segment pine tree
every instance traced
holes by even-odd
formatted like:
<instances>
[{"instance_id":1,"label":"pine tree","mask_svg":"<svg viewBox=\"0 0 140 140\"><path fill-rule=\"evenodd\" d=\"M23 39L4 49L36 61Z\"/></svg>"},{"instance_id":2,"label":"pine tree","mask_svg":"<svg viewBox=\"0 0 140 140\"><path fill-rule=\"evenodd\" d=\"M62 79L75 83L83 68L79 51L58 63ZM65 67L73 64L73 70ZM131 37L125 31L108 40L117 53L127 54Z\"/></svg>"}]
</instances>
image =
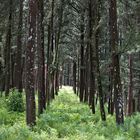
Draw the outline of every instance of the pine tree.
<instances>
[{"instance_id":1,"label":"pine tree","mask_svg":"<svg viewBox=\"0 0 140 140\"><path fill-rule=\"evenodd\" d=\"M26 49L26 63L25 61L26 69L26 79L25 84L26 100L26 120L28 125L31 126L35 124L36 118L35 100L34 81L34 60L35 46L35 42L36 28L36 24L37 8L37 0L29 0L29 17L28 15L29 28L28 43Z\"/></svg>"}]
</instances>

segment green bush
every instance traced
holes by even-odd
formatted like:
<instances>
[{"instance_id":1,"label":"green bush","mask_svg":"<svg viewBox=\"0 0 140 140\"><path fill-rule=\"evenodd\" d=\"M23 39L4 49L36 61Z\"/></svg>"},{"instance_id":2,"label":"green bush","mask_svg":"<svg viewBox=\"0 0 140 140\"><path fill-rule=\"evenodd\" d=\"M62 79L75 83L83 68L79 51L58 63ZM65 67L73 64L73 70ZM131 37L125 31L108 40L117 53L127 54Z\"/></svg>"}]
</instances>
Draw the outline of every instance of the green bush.
<instances>
[{"instance_id":1,"label":"green bush","mask_svg":"<svg viewBox=\"0 0 140 140\"><path fill-rule=\"evenodd\" d=\"M7 110L3 108L4 109L0 109L0 125L4 124L8 124L9 122L9 118L10 120L8 113L8 111Z\"/></svg>"},{"instance_id":2,"label":"green bush","mask_svg":"<svg viewBox=\"0 0 140 140\"><path fill-rule=\"evenodd\" d=\"M15 90L13 90L9 96L7 100L7 107L9 111L23 112L25 109L23 100L22 96L23 95Z\"/></svg>"}]
</instances>

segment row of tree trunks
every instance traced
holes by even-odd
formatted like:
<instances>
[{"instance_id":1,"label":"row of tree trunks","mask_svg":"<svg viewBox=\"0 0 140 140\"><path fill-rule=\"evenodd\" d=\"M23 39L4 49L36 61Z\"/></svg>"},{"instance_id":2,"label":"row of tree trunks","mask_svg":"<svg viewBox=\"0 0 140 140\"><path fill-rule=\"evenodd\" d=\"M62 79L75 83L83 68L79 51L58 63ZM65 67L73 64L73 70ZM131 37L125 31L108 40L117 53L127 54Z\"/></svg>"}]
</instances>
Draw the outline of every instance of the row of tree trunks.
<instances>
[{"instance_id":1,"label":"row of tree trunks","mask_svg":"<svg viewBox=\"0 0 140 140\"><path fill-rule=\"evenodd\" d=\"M51 11L50 20L48 26L48 40L47 57L47 64L46 81L46 97L48 105L49 105L51 100L55 98L55 95L58 95L59 87L59 79L62 79L62 76L60 71L59 56L60 55L59 48L61 34L63 18L64 2L63 0L61 1L60 8L60 13L58 17L58 30L55 30L55 27L54 16L56 8L55 5L55 0L52 0L51 3ZM61 85L62 87L62 84Z\"/></svg>"},{"instance_id":2,"label":"row of tree trunks","mask_svg":"<svg viewBox=\"0 0 140 140\"><path fill-rule=\"evenodd\" d=\"M81 27L81 36L80 59L80 66L78 64L78 67L80 67L80 79L79 78L80 85L78 88L80 89L80 93L79 97L81 102L88 102L89 105L94 115L95 111L95 94L96 96L97 101L99 96L99 99L101 115L102 120L105 121L106 119L105 111L104 106L104 98L102 88L101 75L100 71L99 56L99 47L98 49L99 43L99 39L100 31L98 27L99 26L100 16L99 10L100 6L100 2L96 1L89 0L88 3L88 22L87 27L88 31L87 40L87 47L85 47L86 42L85 44L84 42L85 38L86 38L84 33L85 31L84 26L86 26L82 24ZM97 84L98 94L96 94L96 87L95 82L97 78ZM84 23L84 18L83 16L81 22ZM79 60L79 55L78 58Z\"/></svg>"},{"instance_id":3,"label":"row of tree trunks","mask_svg":"<svg viewBox=\"0 0 140 140\"><path fill-rule=\"evenodd\" d=\"M114 84L110 84L110 88L109 109L109 113L113 114L114 110L114 105L115 103L116 119L117 124L121 124L124 122L123 115L123 107L122 92L121 85L120 72L119 55L117 49L118 45L118 41L117 20L117 11L116 0L111 0L109 3L109 14L110 20L109 18L110 38L110 45L112 56L112 62L110 66L110 82ZM90 55L90 72L89 99L88 101L93 113L95 113L95 93L96 89L95 84L95 78L97 78L98 90L99 96L100 107L102 120L106 120L104 106L103 94L102 87L100 70L99 63L99 51L98 47L99 39L99 34L100 32L98 26L99 26L100 16L99 9L97 8L99 10L95 10L93 3L93 1L89 0L89 25L88 23L89 33L88 38L90 43L89 44L90 52L89 57ZM80 101L84 100L83 98L86 97L88 92L88 87L85 87L85 82L82 81L87 80L86 76L87 77L84 64L84 57L86 53L88 54L88 52L84 52L85 48L84 47L84 27L82 24L81 29L81 37L80 64ZM100 1L94 1L96 5L96 6L100 7ZM97 19L97 24L95 25L95 22L93 22L96 17ZM95 75L95 67L97 71L97 77ZM95 27L94 29L95 33L94 34L93 29L94 25ZM114 96L113 93L113 88L114 90ZM82 20L83 22L84 24L84 20ZM85 98L85 102L87 99ZM89 49L85 50L88 51L88 50ZM95 63L96 60L96 65Z\"/></svg>"}]
</instances>

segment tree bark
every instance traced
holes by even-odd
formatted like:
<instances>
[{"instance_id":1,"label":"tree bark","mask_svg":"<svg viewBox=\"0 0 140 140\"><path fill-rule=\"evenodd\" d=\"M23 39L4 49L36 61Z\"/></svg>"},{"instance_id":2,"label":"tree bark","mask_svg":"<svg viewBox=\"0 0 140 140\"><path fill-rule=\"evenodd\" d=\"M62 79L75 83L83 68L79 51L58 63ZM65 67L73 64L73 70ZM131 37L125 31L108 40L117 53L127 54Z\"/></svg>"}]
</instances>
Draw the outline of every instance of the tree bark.
<instances>
[{"instance_id":1,"label":"tree bark","mask_svg":"<svg viewBox=\"0 0 140 140\"><path fill-rule=\"evenodd\" d=\"M110 8L109 6L110 26L109 24L110 28L110 38L112 55L113 72L113 76L114 92L115 109L116 115L116 123L119 125L124 123L123 108L123 103L122 94L121 85L120 72L119 55L118 50L117 52L118 40L117 21L117 11L116 0L110 0L109 3Z\"/></svg>"},{"instance_id":2,"label":"tree bark","mask_svg":"<svg viewBox=\"0 0 140 140\"><path fill-rule=\"evenodd\" d=\"M17 41L17 45L16 56L15 63L14 78L14 85L19 92L22 92L22 36L23 20L23 4L24 0L20 0L19 16L18 28Z\"/></svg>"},{"instance_id":3,"label":"tree bark","mask_svg":"<svg viewBox=\"0 0 140 140\"><path fill-rule=\"evenodd\" d=\"M37 26L38 24L37 31L37 45L38 67L38 85L37 83L38 87L38 113L39 115L42 114L44 109L46 109L46 101L45 84L45 62L44 45L44 27L43 23L44 17L44 0L40 0L39 2L38 0L38 22Z\"/></svg>"},{"instance_id":4,"label":"tree bark","mask_svg":"<svg viewBox=\"0 0 140 140\"><path fill-rule=\"evenodd\" d=\"M83 99L84 95L84 24L83 26L84 22L84 18L82 14L81 17L81 23L82 21L81 26L81 39L80 37L81 41L81 45L80 56L80 102L82 102L84 98Z\"/></svg>"},{"instance_id":5,"label":"tree bark","mask_svg":"<svg viewBox=\"0 0 140 140\"><path fill-rule=\"evenodd\" d=\"M5 53L6 51L5 58L5 96L8 96L9 95L10 83L10 59L11 45L11 40L12 36L11 35L12 21L12 12L13 0L10 0L9 5L9 15L8 24L8 28L6 38L6 49Z\"/></svg>"},{"instance_id":6,"label":"tree bark","mask_svg":"<svg viewBox=\"0 0 140 140\"><path fill-rule=\"evenodd\" d=\"M48 26L48 42L47 55L47 64L46 77L46 97L47 105L51 104L50 103L50 85L49 87L50 83L50 73L49 75L50 69L49 70L50 64L50 40L51 34L50 23Z\"/></svg>"},{"instance_id":7,"label":"tree bark","mask_svg":"<svg viewBox=\"0 0 140 140\"><path fill-rule=\"evenodd\" d=\"M26 49L26 63L25 61L26 69L26 79L25 84L26 100L26 117L27 125L31 126L35 125L36 117L35 100L34 83L34 60L35 42L36 26L37 7L37 1L35 0L29 0L29 20L28 18L29 26L29 30L28 41Z\"/></svg>"},{"instance_id":8,"label":"tree bark","mask_svg":"<svg viewBox=\"0 0 140 140\"><path fill-rule=\"evenodd\" d=\"M133 112L133 90L132 89L133 85L132 78L132 56L130 53L129 58L129 81L128 94L128 99L129 97L128 104L128 115L131 116Z\"/></svg>"},{"instance_id":9,"label":"tree bark","mask_svg":"<svg viewBox=\"0 0 140 140\"><path fill-rule=\"evenodd\" d=\"M90 48L89 43L87 43L87 45L85 57L86 58L85 61L85 89L84 102L88 102L89 94L89 86L90 72L90 68L89 70L90 65L89 62L90 62L89 58L90 60L89 56L90 52L89 53L90 49L89 46Z\"/></svg>"},{"instance_id":10,"label":"tree bark","mask_svg":"<svg viewBox=\"0 0 140 140\"><path fill-rule=\"evenodd\" d=\"M100 29L99 27L96 31L95 36L95 42L96 56L96 63L97 75L97 79L98 89L99 97L100 107L101 117L103 121L106 121L106 118L104 104L104 100L102 86L101 75L100 71L99 56L99 41ZM101 5L99 0L98 0L97 4L97 8L96 15L97 16L96 19L97 20L96 27L101 25L99 25L100 19L100 11L98 10L102 10L100 8Z\"/></svg>"},{"instance_id":11,"label":"tree bark","mask_svg":"<svg viewBox=\"0 0 140 140\"><path fill-rule=\"evenodd\" d=\"M93 36L94 38L93 33L94 18L95 16L94 5L92 0L89 0L89 24L88 22L89 26L89 33L88 38L89 36L89 41L90 57L90 86L89 101L89 105L92 110L93 114L95 114L95 100L94 102L95 98L95 91L96 93L95 88L95 50L94 50L95 48L93 43L96 43L94 42L93 41Z\"/></svg>"},{"instance_id":12,"label":"tree bark","mask_svg":"<svg viewBox=\"0 0 140 140\"><path fill-rule=\"evenodd\" d=\"M73 61L73 88L75 95L76 93L76 69L77 71L76 67L76 63L77 62Z\"/></svg>"},{"instance_id":13,"label":"tree bark","mask_svg":"<svg viewBox=\"0 0 140 140\"><path fill-rule=\"evenodd\" d=\"M53 65L54 51L54 5L55 7L54 2L56 1L52 0L51 15L51 26L50 24L51 30L51 39L50 37L51 41L50 58L50 66L49 64L50 68L49 66L50 72L49 70L50 78L50 93L51 97L50 95L51 99L54 99L55 98L54 87L55 87L54 84L54 69Z\"/></svg>"}]
</instances>

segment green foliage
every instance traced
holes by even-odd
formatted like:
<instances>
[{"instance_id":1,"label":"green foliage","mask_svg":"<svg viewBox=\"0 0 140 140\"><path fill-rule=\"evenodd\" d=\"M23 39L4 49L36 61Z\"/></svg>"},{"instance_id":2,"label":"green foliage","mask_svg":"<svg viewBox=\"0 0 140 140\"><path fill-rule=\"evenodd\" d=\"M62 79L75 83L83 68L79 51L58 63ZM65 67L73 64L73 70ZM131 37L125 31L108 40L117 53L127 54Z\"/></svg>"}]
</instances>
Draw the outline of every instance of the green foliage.
<instances>
[{"instance_id":1,"label":"green foliage","mask_svg":"<svg viewBox=\"0 0 140 140\"><path fill-rule=\"evenodd\" d=\"M12 125L16 123L14 122L20 122L18 123L24 122L25 116L25 114L21 113L14 112L10 112L5 108L0 108L0 126L3 125Z\"/></svg>"},{"instance_id":2,"label":"green foliage","mask_svg":"<svg viewBox=\"0 0 140 140\"><path fill-rule=\"evenodd\" d=\"M40 133L32 131L26 126L22 124L18 125L20 124L14 124L14 125L10 127L4 126L0 128L0 140L55 140L55 138L53 135L50 139L49 136L45 131L41 131Z\"/></svg>"},{"instance_id":3,"label":"green foliage","mask_svg":"<svg viewBox=\"0 0 140 140\"><path fill-rule=\"evenodd\" d=\"M37 121L37 125L32 130L26 126L25 119L25 114L16 112L8 112L4 104L4 107L0 108L0 140L56 140L60 140L58 139L67 140L140 140L140 112L130 117L125 118L125 124L122 126L117 126L115 122L115 117L108 115L106 122L102 122L100 118L100 112L97 106L96 114L92 114L88 106L88 105L80 103L78 97L72 93L72 89L68 87L60 91L59 95L51 104L44 113L40 117ZM1 98L0 101L1 103Z\"/></svg>"},{"instance_id":4,"label":"green foliage","mask_svg":"<svg viewBox=\"0 0 140 140\"><path fill-rule=\"evenodd\" d=\"M22 96L23 95L15 90L14 89L8 98L7 101L7 106L9 111L13 111L22 112L25 110L24 104Z\"/></svg>"},{"instance_id":5,"label":"green foliage","mask_svg":"<svg viewBox=\"0 0 140 140\"><path fill-rule=\"evenodd\" d=\"M9 120L10 118L9 119L8 111L5 109L0 109L0 125L5 124L9 124Z\"/></svg>"},{"instance_id":6,"label":"green foliage","mask_svg":"<svg viewBox=\"0 0 140 140\"><path fill-rule=\"evenodd\" d=\"M93 115L90 110L88 106L84 104L78 102L78 97L77 99L76 95L72 94L71 89L67 88L69 89L62 90L58 97L53 101L51 105L44 114L43 113L37 123L38 130L39 129L43 129L44 131L48 131L48 128L52 128L54 129L56 135L58 132L58 137L61 138L68 140L98 140L132 140L134 139L139 140L139 136L138 132L140 132L139 128L140 126L140 114L134 115L134 116L130 118L126 118L124 126L116 126L115 119L114 115L113 117L109 115L107 116L107 120L106 122L102 122L100 118L100 113L99 109L97 109L96 114Z\"/></svg>"}]
</instances>

